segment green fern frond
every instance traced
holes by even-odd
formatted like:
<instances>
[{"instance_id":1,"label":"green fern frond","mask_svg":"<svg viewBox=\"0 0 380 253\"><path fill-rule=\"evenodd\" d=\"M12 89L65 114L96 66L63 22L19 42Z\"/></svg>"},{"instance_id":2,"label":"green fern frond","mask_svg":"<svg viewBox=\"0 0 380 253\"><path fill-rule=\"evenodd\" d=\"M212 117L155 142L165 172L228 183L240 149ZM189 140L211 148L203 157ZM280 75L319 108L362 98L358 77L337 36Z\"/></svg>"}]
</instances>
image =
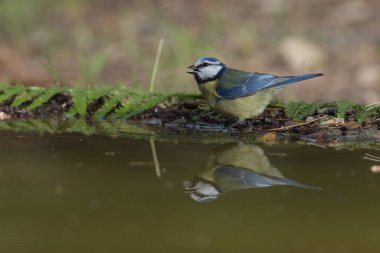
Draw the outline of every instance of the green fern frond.
<instances>
[{"instance_id":1,"label":"green fern frond","mask_svg":"<svg viewBox=\"0 0 380 253\"><path fill-rule=\"evenodd\" d=\"M108 113L118 105L119 105L121 101L125 100L126 96L127 98L128 93L126 89L121 89L117 90L114 90L114 91L110 93L109 97L99 109L94 113L93 117L96 119L101 119L105 117Z\"/></svg>"},{"instance_id":2,"label":"green fern frond","mask_svg":"<svg viewBox=\"0 0 380 253\"><path fill-rule=\"evenodd\" d=\"M72 99L72 105L70 109L66 115L68 117L73 117L78 114L81 117L85 117L86 115L88 101L87 103L87 94L85 90L78 88L74 88L70 90L70 92Z\"/></svg>"},{"instance_id":3,"label":"green fern frond","mask_svg":"<svg viewBox=\"0 0 380 253\"><path fill-rule=\"evenodd\" d=\"M10 86L4 87L3 91L0 95L0 103L1 103L20 93L21 93L26 89L25 87L20 85L15 85L17 86Z\"/></svg>"},{"instance_id":4,"label":"green fern frond","mask_svg":"<svg viewBox=\"0 0 380 253\"><path fill-rule=\"evenodd\" d=\"M166 99L169 95L158 93L148 93L144 94L139 94L139 96L130 97L130 99L119 108L115 110L115 112L109 117L112 119L127 119L134 116L155 106Z\"/></svg>"},{"instance_id":5,"label":"green fern frond","mask_svg":"<svg viewBox=\"0 0 380 253\"><path fill-rule=\"evenodd\" d=\"M98 99L101 97L108 95L111 91L111 89L110 88L100 87L95 87L88 90L87 91L87 99L89 103L89 104Z\"/></svg>"},{"instance_id":6,"label":"green fern frond","mask_svg":"<svg viewBox=\"0 0 380 253\"><path fill-rule=\"evenodd\" d=\"M363 106L351 101L337 101L336 103L337 113L337 117L340 118L345 118L346 115L349 110L354 109L359 113L364 110L364 108Z\"/></svg>"},{"instance_id":7,"label":"green fern frond","mask_svg":"<svg viewBox=\"0 0 380 253\"><path fill-rule=\"evenodd\" d=\"M85 117L87 113L88 106L95 101L100 98L106 96L110 93L110 89L109 88L97 87L93 87L95 88L87 89L75 88L71 89L70 93L71 93L73 104L69 111L66 115L68 117L72 117L78 114L81 117Z\"/></svg>"},{"instance_id":8,"label":"green fern frond","mask_svg":"<svg viewBox=\"0 0 380 253\"><path fill-rule=\"evenodd\" d=\"M359 123L363 123L369 119L372 118L376 117L380 118L380 107L371 107L371 108L363 110L359 113L358 114L356 118L358 122Z\"/></svg>"},{"instance_id":9,"label":"green fern frond","mask_svg":"<svg viewBox=\"0 0 380 253\"><path fill-rule=\"evenodd\" d=\"M321 108L322 104L314 103L308 104L310 103L300 102L286 102L285 105L285 112L286 116L294 120L303 120L308 116L314 114L317 110Z\"/></svg>"},{"instance_id":10,"label":"green fern frond","mask_svg":"<svg viewBox=\"0 0 380 253\"><path fill-rule=\"evenodd\" d=\"M46 103L54 96L59 93L64 91L64 89L59 87L53 86L51 87L45 88L44 92L34 100L31 104L26 107L26 110L30 111Z\"/></svg>"},{"instance_id":11,"label":"green fern frond","mask_svg":"<svg viewBox=\"0 0 380 253\"><path fill-rule=\"evenodd\" d=\"M41 87L32 87L28 89L17 95L17 96L13 101L11 105L13 107L17 107L21 105L26 102L31 101L36 97L41 94L45 90Z\"/></svg>"},{"instance_id":12,"label":"green fern frond","mask_svg":"<svg viewBox=\"0 0 380 253\"><path fill-rule=\"evenodd\" d=\"M0 93L2 93L4 89L7 89L5 88L9 87L9 85L4 83L0 83Z\"/></svg>"}]
</instances>

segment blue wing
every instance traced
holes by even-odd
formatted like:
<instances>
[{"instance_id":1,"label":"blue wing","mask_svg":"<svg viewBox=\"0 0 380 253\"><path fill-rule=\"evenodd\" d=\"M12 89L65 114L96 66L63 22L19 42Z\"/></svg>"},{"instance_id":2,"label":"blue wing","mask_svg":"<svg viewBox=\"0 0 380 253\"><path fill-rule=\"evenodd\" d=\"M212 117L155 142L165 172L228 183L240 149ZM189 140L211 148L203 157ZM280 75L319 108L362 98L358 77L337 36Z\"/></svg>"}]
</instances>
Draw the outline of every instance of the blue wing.
<instances>
[{"instance_id":1,"label":"blue wing","mask_svg":"<svg viewBox=\"0 0 380 253\"><path fill-rule=\"evenodd\" d=\"M257 188L273 186L278 185L284 185L297 187L315 190L320 190L320 187L311 186L300 183L287 178L264 174L255 172L248 169L243 168L230 165L223 165L215 171L215 181L218 186L225 192L235 190L253 188Z\"/></svg>"},{"instance_id":2,"label":"blue wing","mask_svg":"<svg viewBox=\"0 0 380 253\"><path fill-rule=\"evenodd\" d=\"M218 95L226 99L233 99L247 96L252 95L257 92L266 89L280 87L285 86L289 84L323 75L322 73L314 74L309 74L298 76L290 76L280 77L275 75L267 74L253 73L245 72L237 70L228 69L218 81L216 89Z\"/></svg>"}]
</instances>

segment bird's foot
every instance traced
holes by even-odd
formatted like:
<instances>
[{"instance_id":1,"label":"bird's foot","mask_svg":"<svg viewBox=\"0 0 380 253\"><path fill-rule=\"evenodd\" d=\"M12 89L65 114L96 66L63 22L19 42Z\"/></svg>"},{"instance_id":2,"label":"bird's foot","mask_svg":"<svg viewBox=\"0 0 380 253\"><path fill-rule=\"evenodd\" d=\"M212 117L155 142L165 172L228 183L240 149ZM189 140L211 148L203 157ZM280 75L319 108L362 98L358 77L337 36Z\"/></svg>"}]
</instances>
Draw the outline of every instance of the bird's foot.
<instances>
[{"instance_id":1,"label":"bird's foot","mask_svg":"<svg viewBox=\"0 0 380 253\"><path fill-rule=\"evenodd\" d=\"M249 131L252 131L254 129L254 125L252 121L251 120L247 120L245 121L248 127Z\"/></svg>"},{"instance_id":2,"label":"bird's foot","mask_svg":"<svg viewBox=\"0 0 380 253\"><path fill-rule=\"evenodd\" d=\"M233 119L225 121L224 126L229 129L235 128L239 128L239 125L240 127L243 122L244 124L244 120L236 119Z\"/></svg>"}]
</instances>

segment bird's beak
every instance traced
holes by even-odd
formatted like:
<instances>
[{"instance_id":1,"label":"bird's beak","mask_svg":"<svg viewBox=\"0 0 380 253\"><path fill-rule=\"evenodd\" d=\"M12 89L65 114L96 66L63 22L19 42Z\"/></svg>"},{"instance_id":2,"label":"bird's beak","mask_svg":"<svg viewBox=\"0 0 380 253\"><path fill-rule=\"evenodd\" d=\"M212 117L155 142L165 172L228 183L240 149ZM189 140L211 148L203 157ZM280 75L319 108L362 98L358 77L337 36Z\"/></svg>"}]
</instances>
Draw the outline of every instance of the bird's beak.
<instances>
[{"instance_id":1,"label":"bird's beak","mask_svg":"<svg viewBox=\"0 0 380 253\"><path fill-rule=\"evenodd\" d=\"M187 68L192 70L188 71L186 72L190 74L195 74L197 69L198 68L196 68L192 65L188 66Z\"/></svg>"}]
</instances>

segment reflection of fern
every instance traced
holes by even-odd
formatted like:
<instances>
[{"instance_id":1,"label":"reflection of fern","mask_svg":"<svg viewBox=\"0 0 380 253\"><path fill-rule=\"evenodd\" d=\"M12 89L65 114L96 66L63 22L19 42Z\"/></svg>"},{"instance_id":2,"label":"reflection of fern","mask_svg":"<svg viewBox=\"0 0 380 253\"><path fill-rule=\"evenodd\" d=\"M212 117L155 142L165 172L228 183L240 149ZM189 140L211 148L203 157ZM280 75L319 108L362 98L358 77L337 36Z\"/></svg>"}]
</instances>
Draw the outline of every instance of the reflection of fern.
<instances>
[{"instance_id":1,"label":"reflection of fern","mask_svg":"<svg viewBox=\"0 0 380 253\"><path fill-rule=\"evenodd\" d=\"M13 127L9 125L9 122L1 121L0 122L0 131L12 131L15 129L11 128Z\"/></svg>"},{"instance_id":2,"label":"reflection of fern","mask_svg":"<svg viewBox=\"0 0 380 253\"><path fill-rule=\"evenodd\" d=\"M96 133L95 128L87 123L83 118L73 121L71 125L65 129L65 131L70 132L77 133L81 133L87 135L93 134Z\"/></svg>"},{"instance_id":3,"label":"reflection of fern","mask_svg":"<svg viewBox=\"0 0 380 253\"><path fill-rule=\"evenodd\" d=\"M19 132L19 131L24 132L32 132L36 130L34 126L28 121L16 121L18 122L13 122L10 124L12 127L14 131Z\"/></svg>"},{"instance_id":4,"label":"reflection of fern","mask_svg":"<svg viewBox=\"0 0 380 253\"><path fill-rule=\"evenodd\" d=\"M52 134L56 133L55 132L55 127L53 127L49 121L45 121L37 119L32 119L34 120L30 120L31 125L33 126L35 130L41 133L45 133L46 132Z\"/></svg>"}]
</instances>

